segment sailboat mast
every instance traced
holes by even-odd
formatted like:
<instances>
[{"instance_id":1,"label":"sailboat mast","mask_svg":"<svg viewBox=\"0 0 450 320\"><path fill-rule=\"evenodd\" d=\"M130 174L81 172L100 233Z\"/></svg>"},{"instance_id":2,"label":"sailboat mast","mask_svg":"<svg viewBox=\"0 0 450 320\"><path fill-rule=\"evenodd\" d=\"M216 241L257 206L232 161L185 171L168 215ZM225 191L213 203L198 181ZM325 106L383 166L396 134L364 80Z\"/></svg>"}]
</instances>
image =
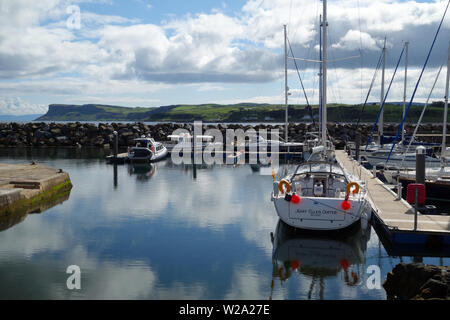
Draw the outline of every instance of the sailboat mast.
<instances>
[{"instance_id":1,"label":"sailboat mast","mask_svg":"<svg viewBox=\"0 0 450 320\"><path fill-rule=\"evenodd\" d=\"M402 119L404 118L406 107L406 97L407 81L407 77L408 59L408 48L409 42L405 42L405 69L404 84L403 103L403 108ZM403 124L401 129L402 131L402 143L404 143L404 138L405 138L404 134L404 130L403 126L404 126Z\"/></svg>"},{"instance_id":2,"label":"sailboat mast","mask_svg":"<svg viewBox=\"0 0 450 320\"><path fill-rule=\"evenodd\" d=\"M384 98L384 91L385 73L386 43L386 37L384 43L384 44L382 52L382 70L381 85L381 89L380 108L382 107ZM381 114L380 114L378 131L379 135L379 145L382 145L383 130L384 124L384 110L381 110Z\"/></svg>"},{"instance_id":3,"label":"sailboat mast","mask_svg":"<svg viewBox=\"0 0 450 320\"><path fill-rule=\"evenodd\" d=\"M323 7L322 28L323 32L322 39L322 109L322 142L324 147L326 148L326 139L327 133L326 135L327 125L327 23L327 1L323 0Z\"/></svg>"},{"instance_id":4,"label":"sailboat mast","mask_svg":"<svg viewBox=\"0 0 450 320\"><path fill-rule=\"evenodd\" d=\"M288 89L289 91L288 86L287 67L287 36L286 25L284 25L284 52L285 58L284 56L285 68L285 141L288 142Z\"/></svg>"},{"instance_id":5,"label":"sailboat mast","mask_svg":"<svg viewBox=\"0 0 450 320\"><path fill-rule=\"evenodd\" d=\"M449 44L448 54L447 69L446 85L445 94L445 105L444 109L443 130L442 148L441 153L441 162L443 166L445 166L446 146L447 123L448 111L448 105L449 89L450 67L450 42Z\"/></svg>"},{"instance_id":6,"label":"sailboat mast","mask_svg":"<svg viewBox=\"0 0 450 320\"><path fill-rule=\"evenodd\" d=\"M321 134L322 114L322 64L323 63L320 63L319 74L318 73L319 79L319 123L318 134L319 142L321 138ZM322 62L322 30L321 31L322 23L322 17L320 14L319 23L319 27L320 25L319 32L319 60Z\"/></svg>"}]
</instances>

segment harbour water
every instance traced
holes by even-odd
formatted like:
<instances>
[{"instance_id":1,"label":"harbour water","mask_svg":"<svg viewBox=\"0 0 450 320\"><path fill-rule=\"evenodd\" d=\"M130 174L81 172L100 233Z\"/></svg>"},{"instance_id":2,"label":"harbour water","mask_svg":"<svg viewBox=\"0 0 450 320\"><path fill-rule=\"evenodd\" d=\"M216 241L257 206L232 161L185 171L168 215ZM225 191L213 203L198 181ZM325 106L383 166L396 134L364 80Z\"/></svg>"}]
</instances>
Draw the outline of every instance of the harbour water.
<instances>
[{"instance_id":1,"label":"harbour water","mask_svg":"<svg viewBox=\"0 0 450 320\"><path fill-rule=\"evenodd\" d=\"M106 164L104 149L33 149L1 148L0 162L13 163L28 163L32 161L62 169L70 174L73 187L67 200L41 213L28 214L20 219L18 223L0 232L0 299L280 299L386 299L385 289L370 287L372 271L380 267L382 282L398 262L412 262L413 257L393 257L388 255L373 228L348 241L313 237L309 235L276 231L279 221L270 198L273 178L247 165L235 166L198 166L195 176L191 166L173 164L170 159L151 165L118 165L116 180L113 166ZM66 283L68 276L65 269L72 265L80 266L81 273L81 290L68 290ZM424 258L424 263L448 265L450 258ZM277 251L273 253L273 243L277 244ZM275 236L272 244L271 231Z\"/></svg>"}]
</instances>

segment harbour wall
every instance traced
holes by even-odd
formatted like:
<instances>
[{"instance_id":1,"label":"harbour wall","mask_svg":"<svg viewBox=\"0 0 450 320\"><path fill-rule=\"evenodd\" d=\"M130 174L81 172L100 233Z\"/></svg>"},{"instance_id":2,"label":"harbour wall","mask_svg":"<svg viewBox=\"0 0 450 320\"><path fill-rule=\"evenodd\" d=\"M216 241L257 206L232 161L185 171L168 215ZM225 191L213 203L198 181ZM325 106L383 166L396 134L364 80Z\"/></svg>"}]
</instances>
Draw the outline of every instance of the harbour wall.
<instances>
[{"instance_id":1,"label":"harbour wall","mask_svg":"<svg viewBox=\"0 0 450 320\"><path fill-rule=\"evenodd\" d=\"M62 146L69 147L84 146L108 148L112 146L114 137L113 132L117 130L119 137L119 146L132 146L134 139L143 135L149 135L157 141L168 141L167 136L171 134L177 129L192 129L192 124L170 123L164 123L152 125L141 123L82 123L78 122L66 123L29 122L31 123L0 123L0 147L31 147ZM337 147L343 146L346 141L354 141L356 132L360 132L363 144L368 138L372 130L373 124L363 124L358 127L354 124L330 123L328 127L328 131ZM245 130L253 128L257 131L261 129L269 130L278 129L281 137L284 137L284 125L262 124L258 125L232 124L211 124L203 123L203 131L213 128L219 129L223 133L224 142L226 129L241 129ZM442 124L422 124L418 130L418 134L432 134L436 136L418 137L421 141L441 143ZM304 141L306 132L317 131L317 126L304 123L297 124L291 123L289 127L289 141ZM385 124L384 129L385 135L395 135L398 129L399 124ZM412 124L405 127L407 134L412 134L415 128ZM450 125L447 131L450 132Z\"/></svg>"}]
</instances>

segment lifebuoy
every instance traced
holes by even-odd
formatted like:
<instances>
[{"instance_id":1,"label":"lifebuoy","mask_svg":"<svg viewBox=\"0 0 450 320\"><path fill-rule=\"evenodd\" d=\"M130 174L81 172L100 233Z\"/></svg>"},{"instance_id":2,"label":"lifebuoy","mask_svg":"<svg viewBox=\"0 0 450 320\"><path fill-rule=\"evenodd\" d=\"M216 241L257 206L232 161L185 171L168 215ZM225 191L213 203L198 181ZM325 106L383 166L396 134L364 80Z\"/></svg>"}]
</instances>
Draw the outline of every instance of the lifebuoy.
<instances>
[{"instance_id":1,"label":"lifebuoy","mask_svg":"<svg viewBox=\"0 0 450 320\"><path fill-rule=\"evenodd\" d=\"M350 194L350 191L353 186L355 187L355 191L354 189L353 194L355 194L359 192L360 187L358 183L354 182L351 182L347 185L346 190L347 196L351 195Z\"/></svg>"},{"instance_id":2,"label":"lifebuoy","mask_svg":"<svg viewBox=\"0 0 450 320\"><path fill-rule=\"evenodd\" d=\"M344 270L344 279L347 285L350 286L355 286L358 282L358 277L356 273L352 271L351 272L352 280L351 282L349 278L348 271L346 270Z\"/></svg>"},{"instance_id":3,"label":"lifebuoy","mask_svg":"<svg viewBox=\"0 0 450 320\"><path fill-rule=\"evenodd\" d=\"M290 193L291 189L291 185L286 179L282 179L278 184L278 188L281 193ZM282 187L285 186L285 188ZM287 190L284 190L285 189Z\"/></svg>"},{"instance_id":4,"label":"lifebuoy","mask_svg":"<svg viewBox=\"0 0 450 320\"><path fill-rule=\"evenodd\" d=\"M284 281L288 279L289 278L291 274L289 269L287 267L286 269L282 267L281 266L278 270L278 275L280 279L280 280ZM283 275L283 270L285 270L284 274Z\"/></svg>"}]
</instances>

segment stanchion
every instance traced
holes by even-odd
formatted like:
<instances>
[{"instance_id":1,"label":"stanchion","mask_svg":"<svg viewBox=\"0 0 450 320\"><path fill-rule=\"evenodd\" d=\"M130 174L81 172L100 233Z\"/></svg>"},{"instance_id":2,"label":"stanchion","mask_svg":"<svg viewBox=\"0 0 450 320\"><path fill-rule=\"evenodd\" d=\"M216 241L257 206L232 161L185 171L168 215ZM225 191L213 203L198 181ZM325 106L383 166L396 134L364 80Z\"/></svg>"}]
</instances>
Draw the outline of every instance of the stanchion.
<instances>
[{"instance_id":1,"label":"stanchion","mask_svg":"<svg viewBox=\"0 0 450 320\"><path fill-rule=\"evenodd\" d=\"M360 163L360 151L361 137L359 132L357 132L355 136L355 160L359 162L357 163Z\"/></svg>"}]
</instances>

